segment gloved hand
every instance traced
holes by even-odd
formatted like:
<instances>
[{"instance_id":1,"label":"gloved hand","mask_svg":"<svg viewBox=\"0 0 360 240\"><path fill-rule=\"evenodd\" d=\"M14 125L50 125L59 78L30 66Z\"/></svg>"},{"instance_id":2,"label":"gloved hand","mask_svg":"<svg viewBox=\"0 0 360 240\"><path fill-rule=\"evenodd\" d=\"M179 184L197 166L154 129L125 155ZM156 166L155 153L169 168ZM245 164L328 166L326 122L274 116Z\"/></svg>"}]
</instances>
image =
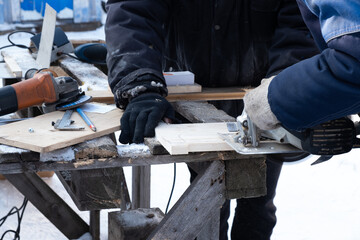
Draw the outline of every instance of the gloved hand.
<instances>
[{"instance_id":1,"label":"gloved hand","mask_svg":"<svg viewBox=\"0 0 360 240\"><path fill-rule=\"evenodd\" d=\"M255 125L259 128L263 130L268 130L276 128L280 122L276 117L271 110L268 100L268 90L270 83L275 76L269 78L263 79L260 85L256 88L246 93L244 100L244 107L247 114Z\"/></svg>"},{"instance_id":2,"label":"gloved hand","mask_svg":"<svg viewBox=\"0 0 360 240\"><path fill-rule=\"evenodd\" d=\"M121 119L121 133L119 139L120 142L124 144L131 143L141 143L144 141L144 137L155 137L155 128L158 124L163 118L167 118L173 120L175 119L175 114L174 110L169 102L163 97L159 94L155 93L144 93L131 100L126 108L124 113Z\"/></svg>"}]
</instances>

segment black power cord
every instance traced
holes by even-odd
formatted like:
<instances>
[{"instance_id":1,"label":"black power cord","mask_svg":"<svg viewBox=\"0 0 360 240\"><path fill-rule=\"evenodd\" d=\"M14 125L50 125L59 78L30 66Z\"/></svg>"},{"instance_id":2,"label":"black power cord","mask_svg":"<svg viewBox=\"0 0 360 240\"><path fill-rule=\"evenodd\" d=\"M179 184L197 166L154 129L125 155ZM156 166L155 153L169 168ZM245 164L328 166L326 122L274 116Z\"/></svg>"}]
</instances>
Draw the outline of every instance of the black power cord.
<instances>
[{"instance_id":1,"label":"black power cord","mask_svg":"<svg viewBox=\"0 0 360 240\"><path fill-rule=\"evenodd\" d=\"M168 202L166 207L165 214L167 214L168 210L170 204L174 189L176 180L176 163L174 163L174 172L173 183L171 191Z\"/></svg>"},{"instance_id":2,"label":"black power cord","mask_svg":"<svg viewBox=\"0 0 360 240\"><path fill-rule=\"evenodd\" d=\"M7 219L9 217L14 214L17 214L18 224L17 229L15 230L8 230L3 233L0 239L1 240L3 240L6 234L11 233L15 234L14 235L14 240L20 240L20 229L21 223L26 206L28 202L28 200L25 196L22 205L18 208L14 206L8 213L8 214L1 218L0 221L0 227L2 226Z\"/></svg>"},{"instance_id":3,"label":"black power cord","mask_svg":"<svg viewBox=\"0 0 360 240\"><path fill-rule=\"evenodd\" d=\"M11 40L11 36L16 33L27 33L33 35L37 35L34 33L29 31L21 30L17 30L19 31L14 31L8 34L7 38L10 43L10 45L5 45L7 46L0 47L0 50L5 48L12 47L17 47L27 49L32 53L33 53L32 48L34 47L29 47L25 45L21 44L17 44L15 43Z\"/></svg>"}]
</instances>

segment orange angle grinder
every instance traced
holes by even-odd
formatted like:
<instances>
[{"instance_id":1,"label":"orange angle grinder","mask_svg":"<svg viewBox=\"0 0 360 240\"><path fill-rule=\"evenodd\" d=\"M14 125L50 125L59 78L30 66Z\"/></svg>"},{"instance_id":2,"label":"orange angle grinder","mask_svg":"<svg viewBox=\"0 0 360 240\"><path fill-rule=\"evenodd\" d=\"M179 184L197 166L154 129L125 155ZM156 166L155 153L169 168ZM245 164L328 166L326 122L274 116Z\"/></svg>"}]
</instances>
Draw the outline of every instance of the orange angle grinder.
<instances>
[{"instance_id":1,"label":"orange angle grinder","mask_svg":"<svg viewBox=\"0 0 360 240\"><path fill-rule=\"evenodd\" d=\"M0 88L0 116L15 112L22 109L33 106L41 106L43 112L46 113L57 110L65 110L64 106L71 106L71 108L82 105L86 102L90 101L91 97L89 96L85 96L79 87L78 82L71 77L63 76L59 77L52 71L48 69L39 70L37 69L29 69L24 76L26 80Z\"/></svg>"}]
</instances>

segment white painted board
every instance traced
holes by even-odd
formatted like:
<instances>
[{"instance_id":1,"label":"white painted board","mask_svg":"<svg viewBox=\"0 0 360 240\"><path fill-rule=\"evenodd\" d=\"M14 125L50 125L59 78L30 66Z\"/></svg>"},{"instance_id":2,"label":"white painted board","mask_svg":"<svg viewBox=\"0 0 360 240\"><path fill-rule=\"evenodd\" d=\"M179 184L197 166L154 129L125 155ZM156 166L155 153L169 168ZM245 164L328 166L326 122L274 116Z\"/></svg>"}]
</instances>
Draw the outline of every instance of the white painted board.
<instances>
[{"instance_id":1,"label":"white painted board","mask_svg":"<svg viewBox=\"0 0 360 240\"><path fill-rule=\"evenodd\" d=\"M161 123L155 130L157 139L171 155L176 155L187 154L191 152L198 152L221 151L232 151L234 150L219 137L218 133L228 133L227 127L225 122L220 123L204 123L182 124L169 124Z\"/></svg>"}]
</instances>

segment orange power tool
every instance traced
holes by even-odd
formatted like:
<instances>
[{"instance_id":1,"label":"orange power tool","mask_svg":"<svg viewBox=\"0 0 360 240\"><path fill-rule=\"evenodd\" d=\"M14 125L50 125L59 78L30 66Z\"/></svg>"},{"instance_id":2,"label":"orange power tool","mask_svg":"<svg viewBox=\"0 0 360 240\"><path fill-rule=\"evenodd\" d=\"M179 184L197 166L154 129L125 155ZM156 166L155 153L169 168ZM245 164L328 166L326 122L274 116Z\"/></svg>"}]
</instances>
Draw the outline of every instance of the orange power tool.
<instances>
[{"instance_id":1,"label":"orange power tool","mask_svg":"<svg viewBox=\"0 0 360 240\"><path fill-rule=\"evenodd\" d=\"M36 69L30 69L25 75L26 80L0 88L0 116L14 112L32 106L41 106L44 113L54 111L61 108L61 106L76 102L76 105L80 105L89 100L88 98L82 98L80 102L78 101L84 94L79 87L77 81L70 77L57 77L55 73L47 69L39 71Z\"/></svg>"}]
</instances>

